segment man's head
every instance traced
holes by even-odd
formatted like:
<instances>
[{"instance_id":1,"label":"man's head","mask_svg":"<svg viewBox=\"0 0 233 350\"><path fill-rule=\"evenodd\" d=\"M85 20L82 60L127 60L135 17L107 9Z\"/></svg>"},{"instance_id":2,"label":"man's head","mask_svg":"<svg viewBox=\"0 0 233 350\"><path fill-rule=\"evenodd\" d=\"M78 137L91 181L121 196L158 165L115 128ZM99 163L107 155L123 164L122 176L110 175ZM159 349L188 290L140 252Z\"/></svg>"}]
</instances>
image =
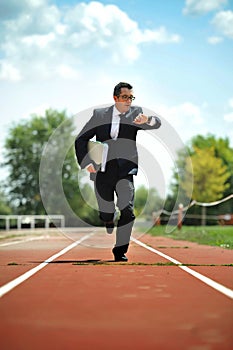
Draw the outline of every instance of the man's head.
<instances>
[{"instance_id":1,"label":"man's head","mask_svg":"<svg viewBox=\"0 0 233 350\"><path fill-rule=\"evenodd\" d=\"M133 95L132 87L133 86L128 83L124 82L119 82L115 87L113 92L113 96L115 103L117 109L122 113L124 113L128 111L130 107L132 102L135 98Z\"/></svg>"}]
</instances>

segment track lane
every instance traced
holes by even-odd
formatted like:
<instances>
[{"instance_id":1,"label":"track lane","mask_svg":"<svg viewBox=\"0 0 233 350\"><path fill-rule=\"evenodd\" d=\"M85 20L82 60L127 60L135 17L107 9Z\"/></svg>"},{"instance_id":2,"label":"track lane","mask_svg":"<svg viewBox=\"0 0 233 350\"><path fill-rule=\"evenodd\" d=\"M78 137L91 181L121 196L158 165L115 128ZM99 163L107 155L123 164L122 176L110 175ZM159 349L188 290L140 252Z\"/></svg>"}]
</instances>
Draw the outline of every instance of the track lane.
<instances>
[{"instance_id":1,"label":"track lane","mask_svg":"<svg viewBox=\"0 0 233 350\"><path fill-rule=\"evenodd\" d=\"M78 240L69 245L65 247L60 251L54 254L38 265L25 272L14 279L8 282L0 287L0 298L31 277L39 271L45 267L51 262L77 246L87 239L91 237L94 233L95 232L92 232L85 235ZM22 240L20 243L22 244L33 241L32 239L28 240L27 238L26 240ZM13 265L16 263L12 263Z\"/></svg>"},{"instance_id":2,"label":"track lane","mask_svg":"<svg viewBox=\"0 0 233 350\"><path fill-rule=\"evenodd\" d=\"M46 268L42 270L6 295L1 300L1 310L2 318L0 322L1 341L3 350L52 349L60 350L87 349L116 350L120 348L140 350L169 349L218 349L229 350L232 343L232 301L218 293L186 273L176 266L157 266L152 264L168 261L132 242L128 253L130 264L111 263L112 255L109 249L95 249L82 246L78 246L48 264ZM142 265L136 264L142 261Z\"/></svg>"},{"instance_id":3,"label":"track lane","mask_svg":"<svg viewBox=\"0 0 233 350\"><path fill-rule=\"evenodd\" d=\"M132 238L133 242L154 253L159 255L166 259L175 264L181 269L204 283L217 291L230 298L231 299L233 299L233 290L232 290L217 282L204 275L201 274L186 266L184 266L184 263L175 259L172 257L159 251L159 250L155 249L136 239Z\"/></svg>"},{"instance_id":4,"label":"track lane","mask_svg":"<svg viewBox=\"0 0 233 350\"><path fill-rule=\"evenodd\" d=\"M174 240L170 238L160 237L155 237L148 235L144 235L141 240L144 243L169 256L185 264L195 271L201 273L232 290L233 288L233 251L219 247L213 246L201 245L191 242Z\"/></svg>"}]
</instances>

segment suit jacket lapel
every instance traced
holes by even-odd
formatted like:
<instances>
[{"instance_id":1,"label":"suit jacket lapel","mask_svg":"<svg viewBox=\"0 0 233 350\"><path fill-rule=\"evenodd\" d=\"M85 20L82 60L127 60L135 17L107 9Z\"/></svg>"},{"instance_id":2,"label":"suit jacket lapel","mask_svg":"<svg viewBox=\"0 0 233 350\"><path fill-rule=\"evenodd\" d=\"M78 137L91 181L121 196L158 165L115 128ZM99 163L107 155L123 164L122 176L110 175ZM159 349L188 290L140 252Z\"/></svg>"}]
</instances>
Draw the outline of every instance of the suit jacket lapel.
<instances>
[{"instance_id":1,"label":"suit jacket lapel","mask_svg":"<svg viewBox=\"0 0 233 350\"><path fill-rule=\"evenodd\" d=\"M106 109L103 116L103 130L106 140L111 138L110 134L111 130L112 118L113 110L113 106L108 107L110 108L106 108Z\"/></svg>"},{"instance_id":2,"label":"suit jacket lapel","mask_svg":"<svg viewBox=\"0 0 233 350\"><path fill-rule=\"evenodd\" d=\"M126 113L125 117L127 121L132 123L135 118L140 112L140 111L137 107L135 108L130 107L129 111Z\"/></svg>"}]
</instances>

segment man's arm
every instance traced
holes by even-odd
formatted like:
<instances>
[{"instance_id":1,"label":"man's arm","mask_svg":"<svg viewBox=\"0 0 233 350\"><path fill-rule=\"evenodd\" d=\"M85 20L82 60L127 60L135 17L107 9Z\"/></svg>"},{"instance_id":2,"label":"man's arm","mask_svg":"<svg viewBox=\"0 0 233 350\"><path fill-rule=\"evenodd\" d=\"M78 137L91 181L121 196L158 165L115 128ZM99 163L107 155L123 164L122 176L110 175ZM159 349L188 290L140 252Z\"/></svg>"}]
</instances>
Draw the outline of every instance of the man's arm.
<instances>
[{"instance_id":1,"label":"man's arm","mask_svg":"<svg viewBox=\"0 0 233 350\"><path fill-rule=\"evenodd\" d=\"M142 113L141 113L134 119L134 123L137 125L143 126L142 127L142 129L148 129L146 130L152 129L156 129L160 127L161 125L161 121L159 117L157 116L147 116Z\"/></svg>"},{"instance_id":2,"label":"man's arm","mask_svg":"<svg viewBox=\"0 0 233 350\"><path fill-rule=\"evenodd\" d=\"M93 114L92 118L88 121L77 137L75 141L75 149L77 160L79 164L82 169L86 168L92 169L93 171L92 167L89 168L89 166L94 165L93 161L91 159L88 154L88 141L95 136L96 132L96 130L95 115Z\"/></svg>"}]
</instances>

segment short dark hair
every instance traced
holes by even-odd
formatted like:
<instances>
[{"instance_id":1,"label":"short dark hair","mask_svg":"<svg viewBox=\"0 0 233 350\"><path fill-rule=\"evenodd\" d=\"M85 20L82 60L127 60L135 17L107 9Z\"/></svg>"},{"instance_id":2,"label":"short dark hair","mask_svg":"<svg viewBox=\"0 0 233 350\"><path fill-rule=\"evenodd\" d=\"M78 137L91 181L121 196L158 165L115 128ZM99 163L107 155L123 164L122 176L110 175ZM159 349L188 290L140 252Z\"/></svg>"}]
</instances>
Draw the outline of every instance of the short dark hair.
<instances>
[{"instance_id":1,"label":"short dark hair","mask_svg":"<svg viewBox=\"0 0 233 350\"><path fill-rule=\"evenodd\" d=\"M119 83L114 87L113 96L118 96L118 98L121 92L121 88L128 88L130 90L134 87L128 83L124 82L121 82Z\"/></svg>"}]
</instances>

